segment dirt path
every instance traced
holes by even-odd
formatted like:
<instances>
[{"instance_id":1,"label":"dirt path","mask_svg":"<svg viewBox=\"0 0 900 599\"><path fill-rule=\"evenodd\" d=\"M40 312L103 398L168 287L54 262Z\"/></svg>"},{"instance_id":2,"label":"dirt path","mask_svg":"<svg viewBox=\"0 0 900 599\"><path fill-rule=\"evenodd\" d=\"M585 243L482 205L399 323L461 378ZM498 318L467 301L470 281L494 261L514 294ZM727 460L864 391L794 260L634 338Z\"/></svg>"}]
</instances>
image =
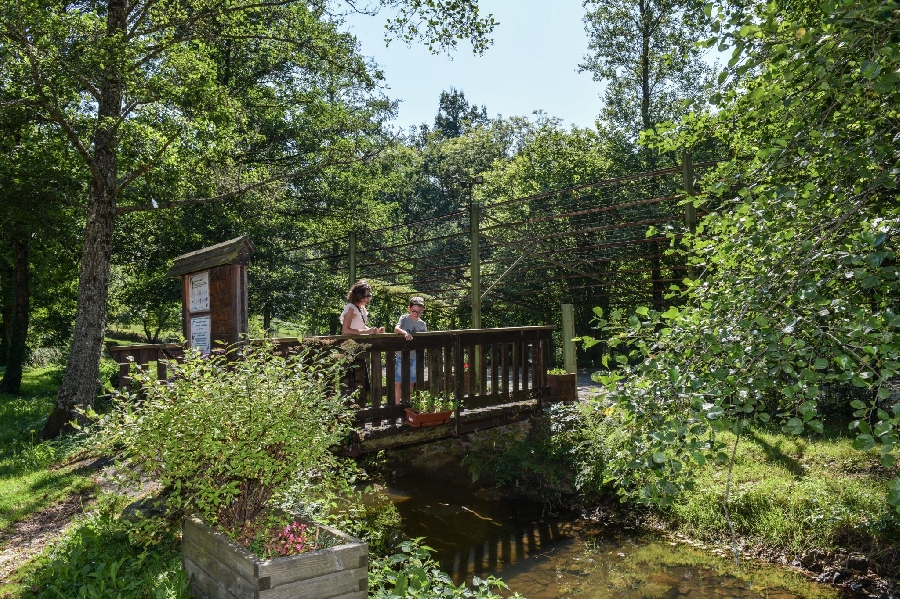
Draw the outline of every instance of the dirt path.
<instances>
[{"instance_id":1,"label":"dirt path","mask_svg":"<svg viewBox=\"0 0 900 599\"><path fill-rule=\"evenodd\" d=\"M30 558L43 550L47 544L61 536L77 516L82 514L92 507L95 501L93 496L89 494L71 496L65 500L12 525L12 527L0 534L0 583L8 583L11 575Z\"/></svg>"},{"instance_id":2,"label":"dirt path","mask_svg":"<svg viewBox=\"0 0 900 599\"><path fill-rule=\"evenodd\" d=\"M13 574L31 558L44 550L46 546L62 536L79 516L86 514L96 506L96 495L93 491L70 496L58 503L54 504L15 523L5 531L0 532L0 584L8 583ZM132 496L145 492L150 488L149 484L140 485L136 488L120 489L111 480L109 474L112 468L108 459L93 457L62 466L67 469L85 474L92 473L91 477L101 490L112 490Z\"/></svg>"}]
</instances>

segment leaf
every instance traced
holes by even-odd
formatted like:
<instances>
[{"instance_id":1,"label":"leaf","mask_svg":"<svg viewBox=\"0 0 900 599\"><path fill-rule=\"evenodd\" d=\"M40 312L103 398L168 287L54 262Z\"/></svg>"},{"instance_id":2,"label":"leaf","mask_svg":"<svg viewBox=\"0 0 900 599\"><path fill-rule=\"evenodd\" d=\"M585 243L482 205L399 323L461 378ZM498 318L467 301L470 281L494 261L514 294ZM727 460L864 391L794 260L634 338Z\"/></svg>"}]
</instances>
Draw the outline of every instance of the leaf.
<instances>
[{"instance_id":1,"label":"leaf","mask_svg":"<svg viewBox=\"0 0 900 599\"><path fill-rule=\"evenodd\" d=\"M888 504L895 506L900 506L900 476L889 481L888 486Z\"/></svg>"},{"instance_id":2,"label":"leaf","mask_svg":"<svg viewBox=\"0 0 900 599\"><path fill-rule=\"evenodd\" d=\"M665 312L661 314L661 317L668 320L676 319L680 314L679 310L674 306L670 306Z\"/></svg>"},{"instance_id":3,"label":"leaf","mask_svg":"<svg viewBox=\"0 0 900 599\"><path fill-rule=\"evenodd\" d=\"M871 435L867 434L860 434L854 439L852 444L854 448L859 450L866 451L874 448L876 444L874 439Z\"/></svg>"},{"instance_id":4,"label":"leaf","mask_svg":"<svg viewBox=\"0 0 900 599\"><path fill-rule=\"evenodd\" d=\"M798 435L802 434L804 429L804 425L803 421L799 418L794 417L790 419L781 429L786 433L791 434Z\"/></svg>"}]
</instances>

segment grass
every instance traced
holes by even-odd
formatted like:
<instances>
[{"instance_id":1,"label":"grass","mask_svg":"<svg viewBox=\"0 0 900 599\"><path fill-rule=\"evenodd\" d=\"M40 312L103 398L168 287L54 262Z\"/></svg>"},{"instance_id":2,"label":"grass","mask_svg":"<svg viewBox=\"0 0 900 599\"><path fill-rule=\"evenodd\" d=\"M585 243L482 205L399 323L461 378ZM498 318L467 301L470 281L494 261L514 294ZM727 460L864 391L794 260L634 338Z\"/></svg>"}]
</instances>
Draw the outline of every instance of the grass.
<instances>
[{"instance_id":1,"label":"grass","mask_svg":"<svg viewBox=\"0 0 900 599\"><path fill-rule=\"evenodd\" d=\"M120 515L128 499L113 495L103 496L97 510L79 521L54 547L33 559L17 573L17 584L11 585L5 596L10 599L72 597L140 599L188 598L187 578L181 567L181 549L177 526L162 530L151 536L142 536L140 528Z\"/></svg>"},{"instance_id":2,"label":"grass","mask_svg":"<svg viewBox=\"0 0 900 599\"><path fill-rule=\"evenodd\" d=\"M141 530L118 515L129 500L115 495L99 493L100 499L89 515L80 517L55 543L21 567L10 580L0 584L0 597L15 599L29 597L126 597L141 598L186 597L186 580L180 566L180 550L177 527L141 537ZM74 460L87 455L74 438L47 442L41 441L39 435L47 415L52 409L61 376L61 367L25 369L21 393L14 395L0 393L0 531L74 495L98 495L98 489L90 474L79 468Z\"/></svg>"},{"instance_id":3,"label":"grass","mask_svg":"<svg viewBox=\"0 0 900 599\"><path fill-rule=\"evenodd\" d=\"M745 547L763 547L796 557L813 549L829 551L860 551L874 558L888 570L900 563L900 517L886 501L888 481L897 474L882 468L876 453L856 451L841 425L835 425L822 436L813 439L798 437L771 430L752 430L740 440L733 470L729 508L736 533ZM726 465L710 463L698 470L695 490L684 495L664 514L680 529L695 538L708 541L721 540L729 535L723 507L727 476ZM722 440L733 445L734 436L725 436Z\"/></svg>"},{"instance_id":4,"label":"grass","mask_svg":"<svg viewBox=\"0 0 900 599\"><path fill-rule=\"evenodd\" d=\"M74 465L59 465L77 453L78 447L70 441L41 442L39 438L46 416L52 409L60 376L59 368L27 369L24 374L21 393L14 395L0 393L0 531L29 516L74 494L89 492L95 486L90 477L78 471Z\"/></svg>"}]
</instances>

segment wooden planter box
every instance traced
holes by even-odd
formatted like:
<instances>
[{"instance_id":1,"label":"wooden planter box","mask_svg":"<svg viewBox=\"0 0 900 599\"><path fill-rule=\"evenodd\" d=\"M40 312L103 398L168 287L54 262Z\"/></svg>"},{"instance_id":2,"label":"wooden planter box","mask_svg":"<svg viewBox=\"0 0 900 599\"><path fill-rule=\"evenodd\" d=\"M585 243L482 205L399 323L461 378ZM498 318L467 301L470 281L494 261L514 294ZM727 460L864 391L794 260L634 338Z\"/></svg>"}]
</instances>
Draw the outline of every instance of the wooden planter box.
<instances>
[{"instance_id":1,"label":"wooden planter box","mask_svg":"<svg viewBox=\"0 0 900 599\"><path fill-rule=\"evenodd\" d=\"M282 599L291 598L322 599L327 598L365 599L367 595L368 545L329 527L318 525L346 542L341 545L299 555L263 560L196 517L188 517L183 521L182 564L190 579L190 590L196 599Z\"/></svg>"},{"instance_id":2,"label":"wooden planter box","mask_svg":"<svg viewBox=\"0 0 900 599\"><path fill-rule=\"evenodd\" d=\"M547 374L548 385L550 389L550 393L551 399L558 400L573 400L577 399L577 374L572 373L566 374Z\"/></svg>"},{"instance_id":3,"label":"wooden planter box","mask_svg":"<svg viewBox=\"0 0 900 599\"><path fill-rule=\"evenodd\" d=\"M445 411L430 413L419 413L409 408L405 408L406 416L405 422L413 428L419 428L425 426L434 426L449 423L453 411Z\"/></svg>"}]
</instances>

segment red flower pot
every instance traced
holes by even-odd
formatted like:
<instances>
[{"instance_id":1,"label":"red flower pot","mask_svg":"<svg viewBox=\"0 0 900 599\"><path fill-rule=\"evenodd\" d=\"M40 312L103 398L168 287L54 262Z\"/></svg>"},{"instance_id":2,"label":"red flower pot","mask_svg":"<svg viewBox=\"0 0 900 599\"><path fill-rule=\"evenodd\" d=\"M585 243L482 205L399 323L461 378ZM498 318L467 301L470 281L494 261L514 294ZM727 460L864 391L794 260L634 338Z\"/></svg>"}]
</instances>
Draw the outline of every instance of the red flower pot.
<instances>
[{"instance_id":1,"label":"red flower pot","mask_svg":"<svg viewBox=\"0 0 900 599\"><path fill-rule=\"evenodd\" d=\"M430 413L419 413L409 408L405 408L406 416L406 423L413 428L419 428L425 426L434 426L444 424L449 422L453 411L445 411Z\"/></svg>"}]
</instances>

